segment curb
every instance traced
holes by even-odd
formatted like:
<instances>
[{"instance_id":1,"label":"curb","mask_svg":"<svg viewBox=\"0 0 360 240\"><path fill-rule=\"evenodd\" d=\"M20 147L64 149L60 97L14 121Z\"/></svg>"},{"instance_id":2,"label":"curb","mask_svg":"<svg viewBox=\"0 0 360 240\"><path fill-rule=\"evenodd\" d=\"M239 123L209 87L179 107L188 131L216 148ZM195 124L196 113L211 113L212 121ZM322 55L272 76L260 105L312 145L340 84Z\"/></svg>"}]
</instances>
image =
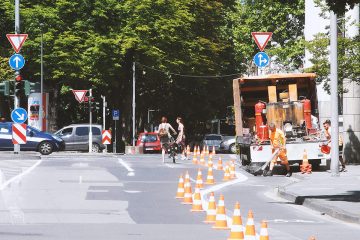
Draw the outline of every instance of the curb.
<instances>
[{"instance_id":1,"label":"curb","mask_svg":"<svg viewBox=\"0 0 360 240\"><path fill-rule=\"evenodd\" d=\"M2 160L25 160L23 161L30 160L37 160L41 159L41 156L37 154L31 154L21 153L17 154L11 153L0 153L0 159Z\"/></svg>"},{"instance_id":2,"label":"curb","mask_svg":"<svg viewBox=\"0 0 360 240\"><path fill-rule=\"evenodd\" d=\"M344 221L352 223L360 224L360 216L330 205L325 203L322 201L317 199L313 199L307 198L304 196L299 196L292 192L287 192L284 187L282 188L278 188L277 191L277 195L297 205L301 205L308 208L319 212L323 215L328 215L334 218Z\"/></svg>"}]
</instances>

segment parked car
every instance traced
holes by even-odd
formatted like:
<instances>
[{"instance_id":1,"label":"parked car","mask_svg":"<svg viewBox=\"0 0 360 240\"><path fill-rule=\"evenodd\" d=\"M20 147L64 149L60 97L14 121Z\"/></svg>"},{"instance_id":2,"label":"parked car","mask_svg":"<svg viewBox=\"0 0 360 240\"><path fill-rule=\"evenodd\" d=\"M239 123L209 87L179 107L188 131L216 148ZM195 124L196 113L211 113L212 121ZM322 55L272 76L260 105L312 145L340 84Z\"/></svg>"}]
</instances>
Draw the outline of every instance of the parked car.
<instances>
[{"instance_id":1,"label":"parked car","mask_svg":"<svg viewBox=\"0 0 360 240\"><path fill-rule=\"evenodd\" d=\"M153 132L144 132L139 134L136 144L138 146L142 146L144 150L144 154L146 152L157 152L161 151L161 146L160 139L157 133Z\"/></svg>"},{"instance_id":2,"label":"parked car","mask_svg":"<svg viewBox=\"0 0 360 240\"><path fill-rule=\"evenodd\" d=\"M236 154L237 150L236 145L236 140L235 136L223 136L223 140L220 145L220 151L225 152L229 152L233 154Z\"/></svg>"},{"instance_id":3,"label":"parked car","mask_svg":"<svg viewBox=\"0 0 360 240\"><path fill-rule=\"evenodd\" d=\"M44 155L50 154L54 151L60 151L64 149L65 145L63 140L57 136L52 134L40 131L30 126L27 126L26 136L27 134L27 140L26 144L21 144L20 149L22 151L37 151ZM12 141L12 122L0 122L0 150L5 151L11 151L14 149L14 145Z\"/></svg>"},{"instance_id":4,"label":"parked car","mask_svg":"<svg viewBox=\"0 0 360 240\"><path fill-rule=\"evenodd\" d=\"M222 135L218 134L205 134L203 139L201 143L201 147L208 146L210 151L211 150L215 147L215 150L218 151L220 150L220 145L223 140Z\"/></svg>"},{"instance_id":5,"label":"parked car","mask_svg":"<svg viewBox=\"0 0 360 240\"><path fill-rule=\"evenodd\" d=\"M61 138L65 141L65 151L89 151L89 124L73 124L68 126L64 127L54 134ZM105 149L105 145L102 144L102 126L97 124L92 124L92 152L99 152L104 149Z\"/></svg>"}]
</instances>

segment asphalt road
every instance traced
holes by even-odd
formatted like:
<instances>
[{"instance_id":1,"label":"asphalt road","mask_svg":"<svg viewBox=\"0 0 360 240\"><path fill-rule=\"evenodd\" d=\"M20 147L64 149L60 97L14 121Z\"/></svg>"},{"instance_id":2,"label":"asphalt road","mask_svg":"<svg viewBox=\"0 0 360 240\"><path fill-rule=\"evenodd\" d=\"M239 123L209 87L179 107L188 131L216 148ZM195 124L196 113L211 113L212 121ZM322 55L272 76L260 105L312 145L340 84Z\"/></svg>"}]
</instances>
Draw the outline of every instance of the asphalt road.
<instances>
[{"instance_id":1,"label":"asphalt road","mask_svg":"<svg viewBox=\"0 0 360 240\"><path fill-rule=\"evenodd\" d=\"M180 161L176 164L168 163L163 164L159 155L135 155L111 156L71 154L51 155L24 167L24 162L19 162L12 165L8 162L0 161L0 167L2 174L0 206L0 239L70 239L166 239L197 240L228 239L229 230L215 230L202 222L205 218L205 213L191 213L189 205L182 205L175 197L179 175L188 170L193 182L196 178L198 166L188 161ZM260 233L260 221L264 219L268 220L270 239L307 239L313 234L319 239L356 239L360 230L358 225L344 223L285 201L276 197L276 187L288 184L297 179L280 176L266 177L255 177L237 168L238 179L227 183L222 182L223 172L214 170L216 185L206 187L202 192L205 202L210 191L214 191L217 200L220 193L224 194L227 214L231 219L235 201L240 201L243 223L246 224L247 210L252 209L255 217L256 231ZM201 167L204 181L206 176L207 168ZM223 156L224 162L228 161L231 155Z\"/></svg>"}]
</instances>

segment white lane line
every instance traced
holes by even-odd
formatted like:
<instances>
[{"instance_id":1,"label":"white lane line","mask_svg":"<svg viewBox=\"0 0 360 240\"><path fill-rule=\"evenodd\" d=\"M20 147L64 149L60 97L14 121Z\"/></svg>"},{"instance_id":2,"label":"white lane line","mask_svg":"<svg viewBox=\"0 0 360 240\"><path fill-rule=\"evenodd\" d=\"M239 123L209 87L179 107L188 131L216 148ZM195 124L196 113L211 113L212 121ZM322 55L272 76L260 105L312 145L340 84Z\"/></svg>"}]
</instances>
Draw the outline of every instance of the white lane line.
<instances>
[{"instance_id":1,"label":"white lane line","mask_svg":"<svg viewBox=\"0 0 360 240\"><path fill-rule=\"evenodd\" d=\"M19 180L26 175L36 168L42 161L42 159L39 160L32 166L28 168L23 172L21 174L17 175L16 176L11 178L2 184L1 183L0 190L0 191L4 190L8 185L17 180Z\"/></svg>"},{"instance_id":2,"label":"white lane line","mask_svg":"<svg viewBox=\"0 0 360 240\"><path fill-rule=\"evenodd\" d=\"M122 160L124 159L118 158L118 162L125 168L126 168L128 172L127 176L135 176L135 172L134 169L133 169L124 161Z\"/></svg>"}]
</instances>

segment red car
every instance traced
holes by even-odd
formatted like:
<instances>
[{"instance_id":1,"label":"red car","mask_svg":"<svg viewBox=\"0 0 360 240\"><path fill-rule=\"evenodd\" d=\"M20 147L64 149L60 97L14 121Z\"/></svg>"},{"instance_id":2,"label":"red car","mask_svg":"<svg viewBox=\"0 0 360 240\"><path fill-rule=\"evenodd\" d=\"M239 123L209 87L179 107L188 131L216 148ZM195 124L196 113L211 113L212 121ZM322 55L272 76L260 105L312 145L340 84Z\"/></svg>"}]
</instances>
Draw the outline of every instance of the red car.
<instances>
[{"instance_id":1,"label":"red car","mask_svg":"<svg viewBox=\"0 0 360 240\"><path fill-rule=\"evenodd\" d=\"M161 151L161 146L160 139L157 133L153 132L143 132L145 133L140 133L136 143L137 146L143 146L144 150L144 154L146 152L155 152Z\"/></svg>"}]
</instances>

